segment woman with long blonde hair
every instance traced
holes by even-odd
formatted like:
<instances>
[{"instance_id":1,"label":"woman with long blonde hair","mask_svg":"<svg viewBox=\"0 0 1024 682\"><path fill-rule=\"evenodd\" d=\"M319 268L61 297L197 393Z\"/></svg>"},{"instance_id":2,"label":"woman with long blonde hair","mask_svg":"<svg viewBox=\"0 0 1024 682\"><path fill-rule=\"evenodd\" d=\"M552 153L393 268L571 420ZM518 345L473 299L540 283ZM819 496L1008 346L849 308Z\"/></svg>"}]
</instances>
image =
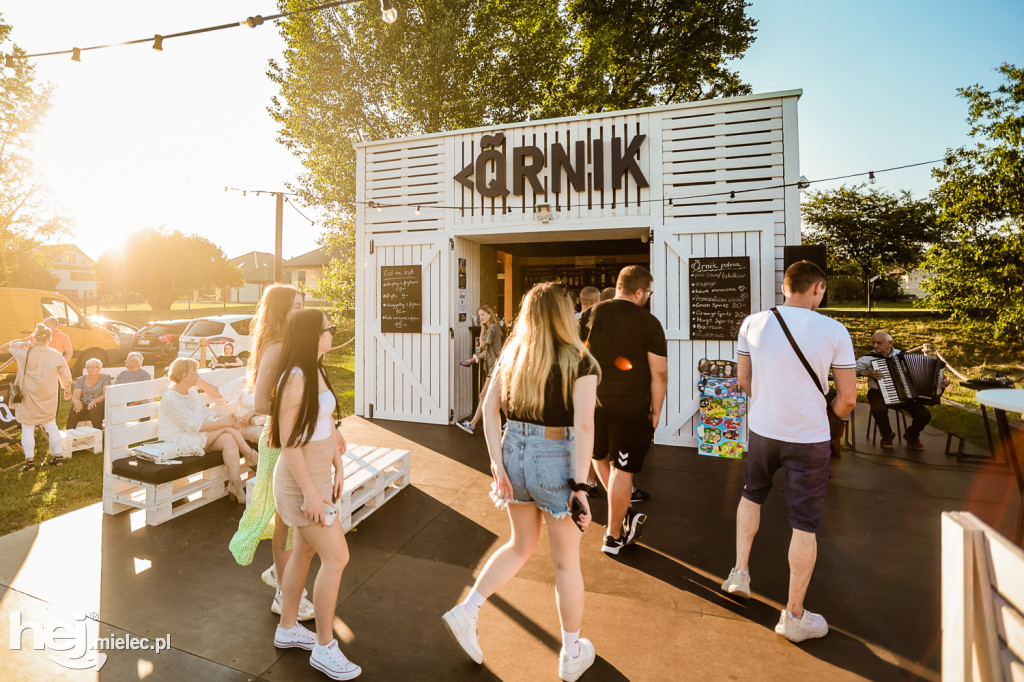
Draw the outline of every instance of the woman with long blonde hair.
<instances>
[{"instance_id":1,"label":"woman with long blonde hair","mask_svg":"<svg viewBox=\"0 0 1024 682\"><path fill-rule=\"evenodd\" d=\"M476 426L482 418L484 398L490 385L492 375L496 367L502 348L502 337L501 328L494 310L490 305L484 304L478 309L478 316L481 324L480 345L476 352L468 359L459 363L466 368L474 364L479 364L481 368L481 373L485 378L479 396L478 406L472 418L458 423L457 426L470 434L474 433Z\"/></svg>"},{"instance_id":2,"label":"woman with long blonde hair","mask_svg":"<svg viewBox=\"0 0 1024 682\"><path fill-rule=\"evenodd\" d=\"M477 663L484 661L477 634L477 618L485 600L518 573L532 554L539 539L542 519L548 527L551 554L556 574L556 602L562 629L562 647L559 657L559 677L568 682L578 679L596 658L593 644L579 637L583 612L584 588L579 556L581 533L591 521L586 485L593 449L595 402L601 368L580 341L578 327L568 300L561 288L551 284L538 284L526 294L516 325L500 356L484 401L483 421L493 477L491 497L499 509L506 508L511 526L511 539L489 558L466 599L442 616L444 624L464 651ZM500 409L509 415L504 437L500 432Z\"/></svg>"},{"instance_id":3,"label":"woman with long blonde hair","mask_svg":"<svg viewBox=\"0 0 1024 682\"><path fill-rule=\"evenodd\" d=\"M259 440L259 464L250 502L228 547L239 565L248 565L252 562L257 545L261 540L270 539L275 563L263 573L263 580L277 591L271 609L274 614L281 614L282 595L278 585L278 576L282 575L290 555L290 535L288 527L276 512L272 488L274 467L282 450L268 445L271 424L268 418ZM303 308L303 295L291 285L273 284L264 291L255 317L250 326L251 348L247 371L247 388L253 392L255 414L270 415L272 396L286 324L292 312ZM313 604L303 595L298 615L301 620L311 620L314 616Z\"/></svg>"}]
</instances>

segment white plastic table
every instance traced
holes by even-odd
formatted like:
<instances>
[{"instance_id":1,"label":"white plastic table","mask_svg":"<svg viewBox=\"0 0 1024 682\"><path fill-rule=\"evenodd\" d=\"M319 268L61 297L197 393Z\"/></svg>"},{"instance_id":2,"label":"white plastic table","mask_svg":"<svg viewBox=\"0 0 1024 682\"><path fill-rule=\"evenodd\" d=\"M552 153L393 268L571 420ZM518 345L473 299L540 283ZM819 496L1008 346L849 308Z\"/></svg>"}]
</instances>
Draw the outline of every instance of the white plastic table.
<instances>
[{"instance_id":1,"label":"white plastic table","mask_svg":"<svg viewBox=\"0 0 1024 682\"><path fill-rule=\"evenodd\" d=\"M1004 454L1013 468L1022 498L1017 521L1015 536L1015 543L1019 546L1024 546L1024 477L1021 470L1021 464L1018 459L1012 433L1007 420L1007 412L1024 413L1024 389L991 389L980 391L976 394L976 398L980 404L993 408L995 414L998 431Z\"/></svg>"}]
</instances>

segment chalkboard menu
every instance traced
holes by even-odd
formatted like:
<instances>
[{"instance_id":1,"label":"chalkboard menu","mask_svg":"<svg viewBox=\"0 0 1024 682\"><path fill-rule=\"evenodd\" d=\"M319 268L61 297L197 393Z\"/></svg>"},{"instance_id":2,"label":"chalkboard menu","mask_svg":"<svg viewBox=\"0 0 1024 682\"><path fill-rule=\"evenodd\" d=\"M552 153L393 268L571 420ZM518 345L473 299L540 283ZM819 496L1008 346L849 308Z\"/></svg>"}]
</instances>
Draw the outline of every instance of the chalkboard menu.
<instances>
[{"instance_id":1,"label":"chalkboard menu","mask_svg":"<svg viewBox=\"0 0 1024 682\"><path fill-rule=\"evenodd\" d=\"M694 340L736 340L741 322L751 313L750 260L748 256L731 257L710 257L690 258L689 264L690 338Z\"/></svg>"},{"instance_id":2,"label":"chalkboard menu","mask_svg":"<svg viewBox=\"0 0 1024 682\"><path fill-rule=\"evenodd\" d=\"M422 265L404 265L402 266L381 266L381 290L380 294L381 306L381 333L422 333Z\"/></svg>"}]
</instances>

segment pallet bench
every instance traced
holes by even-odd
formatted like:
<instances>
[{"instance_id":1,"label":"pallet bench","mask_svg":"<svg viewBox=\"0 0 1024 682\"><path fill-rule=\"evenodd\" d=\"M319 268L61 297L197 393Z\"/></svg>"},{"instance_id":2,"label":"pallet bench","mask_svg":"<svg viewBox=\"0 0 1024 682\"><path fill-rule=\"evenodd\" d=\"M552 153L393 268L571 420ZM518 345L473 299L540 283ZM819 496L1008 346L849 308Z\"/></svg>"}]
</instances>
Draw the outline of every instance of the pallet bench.
<instances>
[{"instance_id":1,"label":"pallet bench","mask_svg":"<svg viewBox=\"0 0 1024 682\"><path fill-rule=\"evenodd\" d=\"M76 428L60 431L62 442L63 457L71 458L74 451L90 450L94 453L99 453L103 451L103 431L91 426L80 426Z\"/></svg>"},{"instance_id":2,"label":"pallet bench","mask_svg":"<svg viewBox=\"0 0 1024 682\"><path fill-rule=\"evenodd\" d=\"M344 491L338 504L339 520L346 533L392 498L410 483L410 454L409 450L349 444L342 458L345 471ZM246 484L246 501L251 500L252 479Z\"/></svg>"},{"instance_id":3,"label":"pallet bench","mask_svg":"<svg viewBox=\"0 0 1024 682\"><path fill-rule=\"evenodd\" d=\"M228 480L221 453L210 453L197 457L181 457L182 465L161 465L134 457L132 450L135 446L157 439L159 399L171 384L166 377L150 381L110 386L105 401L104 475L103 480L103 511L108 514L116 514L129 509L145 509L147 525L159 525L224 496ZM244 374L247 369L243 367L203 372L203 379L212 385L222 385ZM218 400L209 402L210 407L224 414L230 414L235 407ZM242 464L243 481L253 473ZM148 401L137 405L128 405L141 400ZM149 421L138 421L149 416Z\"/></svg>"}]
</instances>

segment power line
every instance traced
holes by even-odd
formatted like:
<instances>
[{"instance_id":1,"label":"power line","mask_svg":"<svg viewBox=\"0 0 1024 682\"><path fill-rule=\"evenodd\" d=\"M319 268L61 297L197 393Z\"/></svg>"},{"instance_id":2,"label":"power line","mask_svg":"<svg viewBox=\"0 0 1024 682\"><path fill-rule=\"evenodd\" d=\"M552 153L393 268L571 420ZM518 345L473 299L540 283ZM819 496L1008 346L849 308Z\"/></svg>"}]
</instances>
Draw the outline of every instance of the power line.
<instances>
[{"instance_id":1,"label":"power line","mask_svg":"<svg viewBox=\"0 0 1024 682\"><path fill-rule=\"evenodd\" d=\"M337 0L307 8L280 13L264 17L260 15L251 16L241 21L194 29L168 34L157 34L151 37L85 47L73 47L69 49L27 54L13 54L5 56L5 66L11 69L14 65L14 60L70 54L73 61L79 61L82 52L122 46L141 44L152 42L154 49L162 51L164 40L247 26L253 28L268 22L291 16L315 12L361 1L359 0ZM393 22L397 15L390 0L383 0L382 5L385 21Z\"/></svg>"},{"instance_id":2,"label":"power line","mask_svg":"<svg viewBox=\"0 0 1024 682\"><path fill-rule=\"evenodd\" d=\"M746 189L728 190L707 193L657 199L637 200L629 200L628 205L643 203L666 203L672 206L681 206L688 205L680 202L691 199L697 199L724 196L728 196L733 200L740 194L792 187L806 188L813 184L864 176L868 176L872 181L875 174L940 163L949 163L949 158L913 163L870 171L865 171L844 175L812 180L801 179L795 182ZM418 214L421 209L457 210L461 211L474 210L476 206L448 206L425 203L388 203L372 200L357 202L379 210L391 207L415 207ZM538 210L536 206L526 206L525 210ZM488 210L485 205L481 210Z\"/></svg>"}]
</instances>

